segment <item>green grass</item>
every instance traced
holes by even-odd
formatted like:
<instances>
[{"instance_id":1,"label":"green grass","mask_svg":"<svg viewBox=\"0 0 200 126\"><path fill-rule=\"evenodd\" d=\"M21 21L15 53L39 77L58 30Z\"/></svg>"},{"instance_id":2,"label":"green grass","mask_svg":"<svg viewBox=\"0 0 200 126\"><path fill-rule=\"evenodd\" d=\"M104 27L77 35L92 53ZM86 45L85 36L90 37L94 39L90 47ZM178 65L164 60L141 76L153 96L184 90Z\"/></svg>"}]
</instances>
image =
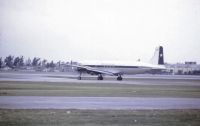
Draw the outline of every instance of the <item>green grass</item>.
<instances>
[{"instance_id":1,"label":"green grass","mask_svg":"<svg viewBox=\"0 0 200 126\"><path fill-rule=\"evenodd\" d=\"M165 85L167 84L162 85L162 84L151 85L145 84L147 85L127 84L113 84L109 83L109 84L104 83L100 84L92 83L85 84L85 83L56 82L30 82L0 81L0 95L3 96L67 96L76 97L80 96L84 97L177 97L200 98L200 86L194 86L187 84L189 85Z\"/></svg>"},{"instance_id":2,"label":"green grass","mask_svg":"<svg viewBox=\"0 0 200 126\"><path fill-rule=\"evenodd\" d=\"M0 125L5 126L47 126L51 125L68 126L131 126L135 125L140 126L200 126L200 110L36 110L30 110L32 109L26 110L0 110Z\"/></svg>"}]
</instances>

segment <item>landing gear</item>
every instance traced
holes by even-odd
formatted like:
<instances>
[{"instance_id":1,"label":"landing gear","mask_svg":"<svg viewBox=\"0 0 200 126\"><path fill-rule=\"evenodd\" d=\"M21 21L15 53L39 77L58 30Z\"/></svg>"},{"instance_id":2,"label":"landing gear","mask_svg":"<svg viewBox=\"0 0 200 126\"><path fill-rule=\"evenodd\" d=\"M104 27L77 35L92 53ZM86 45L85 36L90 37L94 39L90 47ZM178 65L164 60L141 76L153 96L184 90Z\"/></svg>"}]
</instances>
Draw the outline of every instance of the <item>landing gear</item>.
<instances>
[{"instance_id":1,"label":"landing gear","mask_svg":"<svg viewBox=\"0 0 200 126\"><path fill-rule=\"evenodd\" d=\"M81 80L82 79L81 76L82 72L80 72L78 78L76 79Z\"/></svg>"},{"instance_id":2,"label":"landing gear","mask_svg":"<svg viewBox=\"0 0 200 126\"><path fill-rule=\"evenodd\" d=\"M100 73L97 78L99 80L103 80L103 77Z\"/></svg>"},{"instance_id":3,"label":"landing gear","mask_svg":"<svg viewBox=\"0 0 200 126\"><path fill-rule=\"evenodd\" d=\"M120 81L123 79L120 74L119 76L118 74L117 80Z\"/></svg>"}]
</instances>

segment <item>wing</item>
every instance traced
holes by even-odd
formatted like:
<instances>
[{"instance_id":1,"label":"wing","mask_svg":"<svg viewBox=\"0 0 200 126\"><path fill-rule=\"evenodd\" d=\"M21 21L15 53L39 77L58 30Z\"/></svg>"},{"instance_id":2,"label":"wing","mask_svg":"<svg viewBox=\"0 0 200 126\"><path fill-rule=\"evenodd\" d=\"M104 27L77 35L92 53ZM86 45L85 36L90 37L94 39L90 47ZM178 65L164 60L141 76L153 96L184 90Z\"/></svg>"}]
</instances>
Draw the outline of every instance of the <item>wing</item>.
<instances>
[{"instance_id":1,"label":"wing","mask_svg":"<svg viewBox=\"0 0 200 126\"><path fill-rule=\"evenodd\" d=\"M77 68L78 71L91 73L100 74L105 74L113 76L117 75L118 73L110 71L100 69L87 66L79 65L73 65L71 66Z\"/></svg>"}]
</instances>

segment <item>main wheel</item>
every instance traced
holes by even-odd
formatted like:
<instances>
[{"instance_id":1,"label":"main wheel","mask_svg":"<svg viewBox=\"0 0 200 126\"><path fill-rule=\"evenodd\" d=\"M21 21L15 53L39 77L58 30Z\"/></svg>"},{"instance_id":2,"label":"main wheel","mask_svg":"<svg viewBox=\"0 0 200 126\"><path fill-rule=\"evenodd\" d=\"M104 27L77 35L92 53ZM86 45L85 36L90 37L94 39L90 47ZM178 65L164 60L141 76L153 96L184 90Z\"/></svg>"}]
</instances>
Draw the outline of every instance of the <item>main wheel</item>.
<instances>
[{"instance_id":1,"label":"main wheel","mask_svg":"<svg viewBox=\"0 0 200 126\"><path fill-rule=\"evenodd\" d=\"M100 73L100 76L99 74L97 79L99 80L103 80L103 77Z\"/></svg>"},{"instance_id":2,"label":"main wheel","mask_svg":"<svg viewBox=\"0 0 200 126\"><path fill-rule=\"evenodd\" d=\"M118 81L121 81L123 79L120 74L117 78Z\"/></svg>"}]
</instances>

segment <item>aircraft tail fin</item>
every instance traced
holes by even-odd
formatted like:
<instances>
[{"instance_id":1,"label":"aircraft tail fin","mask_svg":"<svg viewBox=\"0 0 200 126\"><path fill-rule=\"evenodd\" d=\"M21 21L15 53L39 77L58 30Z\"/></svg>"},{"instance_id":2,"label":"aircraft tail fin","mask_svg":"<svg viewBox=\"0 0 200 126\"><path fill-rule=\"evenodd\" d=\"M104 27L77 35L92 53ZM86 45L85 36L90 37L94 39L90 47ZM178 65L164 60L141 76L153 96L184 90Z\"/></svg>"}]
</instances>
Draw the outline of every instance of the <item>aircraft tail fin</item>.
<instances>
[{"instance_id":1,"label":"aircraft tail fin","mask_svg":"<svg viewBox=\"0 0 200 126\"><path fill-rule=\"evenodd\" d=\"M160 46L156 48L153 56L150 61L151 64L160 65L164 65L164 59L163 48L164 47Z\"/></svg>"}]
</instances>

